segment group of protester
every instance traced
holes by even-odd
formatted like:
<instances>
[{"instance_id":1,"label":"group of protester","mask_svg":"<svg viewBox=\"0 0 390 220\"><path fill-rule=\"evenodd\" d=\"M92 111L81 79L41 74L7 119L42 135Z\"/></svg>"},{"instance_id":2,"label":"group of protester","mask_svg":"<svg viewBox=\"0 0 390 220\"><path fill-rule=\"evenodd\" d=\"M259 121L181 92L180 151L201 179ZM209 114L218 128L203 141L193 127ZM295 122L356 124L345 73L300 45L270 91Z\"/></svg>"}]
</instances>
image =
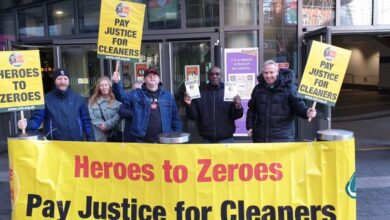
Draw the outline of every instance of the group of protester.
<instances>
[{"instance_id":1,"label":"group of protester","mask_svg":"<svg viewBox=\"0 0 390 220\"><path fill-rule=\"evenodd\" d=\"M125 91L118 72L114 72L111 80L107 77L102 77L97 81L95 90L89 99L87 107L82 96L70 89L69 84L69 73L66 69L60 68L55 70L52 76L56 87L45 95L45 109L33 111L29 120L23 119L18 121L19 129L36 130L44 123L43 127L46 138L53 140L78 141L114 141L158 143L158 134L182 131L182 126L175 100L171 93L163 88L160 79L160 73L154 68L146 69L144 76L144 83L129 92ZM252 137L253 142L289 142L294 141L294 127L293 122L295 115L304 118L313 118L317 115L315 109L307 107L303 101L297 97L297 86L295 82L293 73L289 70L279 69L277 63L271 60L265 62L263 71L258 77L258 84L253 90L248 106L246 121L248 135ZM221 68L214 66L208 72L208 84L200 90L201 98L192 100L188 95L184 95L184 101L187 117L197 123L198 131L205 143L232 143L235 130L235 120L243 117L243 108L241 104L241 98L237 95L232 102L224 102L224 84L221 80ZM125 119L125 126L122 138L120 125L121 119Z\"/></svg>"}]
</instances>

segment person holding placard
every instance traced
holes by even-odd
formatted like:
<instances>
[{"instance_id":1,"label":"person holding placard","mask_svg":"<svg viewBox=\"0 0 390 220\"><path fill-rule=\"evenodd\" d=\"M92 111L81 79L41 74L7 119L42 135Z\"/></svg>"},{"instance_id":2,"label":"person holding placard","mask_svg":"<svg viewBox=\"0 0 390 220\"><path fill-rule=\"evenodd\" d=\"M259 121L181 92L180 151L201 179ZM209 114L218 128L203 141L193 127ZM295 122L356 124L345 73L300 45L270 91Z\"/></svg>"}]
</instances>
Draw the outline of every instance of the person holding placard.
<instances>
[{"instance_id":1,"label":"person holding placard","mask_svg":"<svg viewBox=\"0 0 390 220\"><path fill-rule=\"evenodd\" d=\"M158 135L162 133L180 132L182 129L182 124L178 113L176 104L174 99L170 92L161 87L160 78L160 74L155 68L150 68L145 71L144 80L145 81L141 88L136 89L126 93L120 80L118 72L114 72L112 79L113 83L113 91L117 100L123 103L120 107L119 114L122 118L126 120L125 124L124 137L124 142L142 142L155 143L159 142Z\"/></svg>"},{"instance_id":2,"label":"person holding placard","mask_svg":"<svg viewBox=\"0 0 390 220\"><path fill-rule=\"evenodd\" d=\"M28 120L24 119L18 121L18 128L20 129L37 130L44 121L44 133L45 137L52 140L75 141L83 141L85 137L89 141L95 141L95 139L91 121L85 101L83 97L69 88L69 82L70 74L68 70L63 68L59 68L54 71L52 75L55 84L55 88L50 92L45 95L45 109L38 110L34 110L30 119Z\"/></svg>"},{"instance_id":3,"label":"person holding placard","mask_svg":"<svg viewBox=\"0 0 390 220\"><path fill-rule=\"evenodd\" d=\"M253 142L290 142L294 141L294 123L293 123L295 115L305 119L310 118L314 118L316 115L316 110L313 108L308 108L303 101L303 100L297 97L297 86L293 81L294 77L292 72L285 69L279 70L278 65L274 60L269 60L264 63L264 68L262 73L258 77L259 84L252 90L251 98L248 104L248 109L246 121L246 126L248 131L248 135L252 137Z\"/></svg>"},{"instance_id":4,"label":"person holding placard","mask_svg":"<svg viewBox=\"0 0 390 220\"><path fill-rule=\"evenodd\" d=\"M224 101L224 89L225 85L221 81L221 69L215 65L208 72L208 78L209 82L200 92L200 98L191 100L191 97L186 94L184 96L184 101L186 109L186 114L188 118L197 122L198 131L200 136L203 138L205 143L229 143L233 142L233 135L235 131L235 120L243 116L243 109L241 105L241 100L238 95L234 97L232 102L228 102Z\"/></svg>"}]
</instances>

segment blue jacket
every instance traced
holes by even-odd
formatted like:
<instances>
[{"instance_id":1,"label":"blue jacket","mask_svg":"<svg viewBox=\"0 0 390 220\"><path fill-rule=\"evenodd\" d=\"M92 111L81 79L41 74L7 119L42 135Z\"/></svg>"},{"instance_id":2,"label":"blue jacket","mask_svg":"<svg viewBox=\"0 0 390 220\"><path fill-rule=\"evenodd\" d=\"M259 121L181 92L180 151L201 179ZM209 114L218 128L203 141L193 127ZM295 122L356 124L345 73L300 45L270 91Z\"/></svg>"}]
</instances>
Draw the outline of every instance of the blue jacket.
<instances>
[{"instance_id":1,"label":"blue jacket","mask_svg":"<svg viewBox=\"0 0 390 220\"><path fill-rule=\"evenodd\" d=\"M84 141L84 134L89 142L95 140L92 128L91 120L83 97L69 89L64 92L57 89L55 89L45 95L45 109L32 111L32 117L28 120L27 129L30 130L34 130L38 129L44 120L44 134L47 139L55 140L74 141Z\"/></svg>"},{"instance_id":2,"label":"blue jacket","mask_svg":"<svg viewBox=\"0 0 390 220\"><path fill-rule=\"evenodd\" d=\"M151 98L147 92L142 89L136 89L126 94L121 82L113 85L113 91L117 100L123 103L118 112L122 119L126 119L124 135L124 141L131 141L136 139L145 137L151 109ZM158 99L161 117L162 133L179 132L182 130L182 124L178 114L177 107L174 99L170 92L164 89L161 89L158 95Z\"/></svg>"},{"instance_id":3,"label":"blue jacket","mask_svg":"<svg viewBox=\"0 0 390 220\"><path fill-rule=\"evenodd\" d=\"M252 129L253 139L254 142L291 142L295 140L294 130L294 121L295 115L307 119L307 110L308 108L303 101L303 100L297 97L297 88L294 82L290 78L285 77L292 74L286 74L280 71L278 79L273 87L268 86L261 74L258 78L259 83L253 90L250 101L248 103L248 109L246 123L247 130Z\"/></svg>"}]
</instances>

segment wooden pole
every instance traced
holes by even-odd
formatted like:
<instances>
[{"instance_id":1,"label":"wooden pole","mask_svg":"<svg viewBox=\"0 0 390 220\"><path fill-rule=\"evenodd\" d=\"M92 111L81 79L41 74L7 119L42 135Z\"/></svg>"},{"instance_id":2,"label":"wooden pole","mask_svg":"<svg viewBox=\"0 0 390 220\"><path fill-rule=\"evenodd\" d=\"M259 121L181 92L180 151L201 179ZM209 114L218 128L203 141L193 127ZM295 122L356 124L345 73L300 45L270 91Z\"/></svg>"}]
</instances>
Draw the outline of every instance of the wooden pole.
<instances>
[{"instance_id":1,"label":"wooden pole","mask_svg":"<svg viewBox=\"0 0 390 220\"><path fill-rule=\"evenodd\" d=\"M25 119L24 115L24 111L22 111L20 112L21 120L24 120ZM25 134L26 132L24 127L22 130L22 134Z\"/></svg>"},{"instance_id":2,"label":"wooden pole","mask_svg":"<svg viewBox=\"0 0 390 220\"><path fill-rule=\"evenodd\" d=\"M316 103L318 102L314 101L316 102L313 102L312 108L315 109L316 107ZM312 118L308 118L308 122L311 122Z\"/></svg>"}]
</instances>

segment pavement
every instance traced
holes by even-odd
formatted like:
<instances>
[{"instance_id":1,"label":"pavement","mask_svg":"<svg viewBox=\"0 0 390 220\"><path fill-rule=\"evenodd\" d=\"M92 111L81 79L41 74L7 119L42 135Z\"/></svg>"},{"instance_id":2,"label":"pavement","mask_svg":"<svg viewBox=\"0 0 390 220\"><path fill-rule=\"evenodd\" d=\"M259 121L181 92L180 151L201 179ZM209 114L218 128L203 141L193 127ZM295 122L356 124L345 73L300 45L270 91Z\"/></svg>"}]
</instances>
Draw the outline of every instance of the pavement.
<instances>
[{"instance_id":1,"label":"pavement","mask_svg":"<svg viewBox=\"0 0 390 220\"><path fill-rule=\"evenodd\" d=\"M356 163L357 185L357 220L386 220L390 219L390 174L389 170L390 164L390 96L382 95L375 92L359 91L344 91L339 100L336 108L332 110L332 128L353 131L355 136L356 144ZM6 153L1 153L0 158L0 220L6 220L10 219L11 208L10 201L8 177L8 159Z\"/></svg>"}]
</instances>

